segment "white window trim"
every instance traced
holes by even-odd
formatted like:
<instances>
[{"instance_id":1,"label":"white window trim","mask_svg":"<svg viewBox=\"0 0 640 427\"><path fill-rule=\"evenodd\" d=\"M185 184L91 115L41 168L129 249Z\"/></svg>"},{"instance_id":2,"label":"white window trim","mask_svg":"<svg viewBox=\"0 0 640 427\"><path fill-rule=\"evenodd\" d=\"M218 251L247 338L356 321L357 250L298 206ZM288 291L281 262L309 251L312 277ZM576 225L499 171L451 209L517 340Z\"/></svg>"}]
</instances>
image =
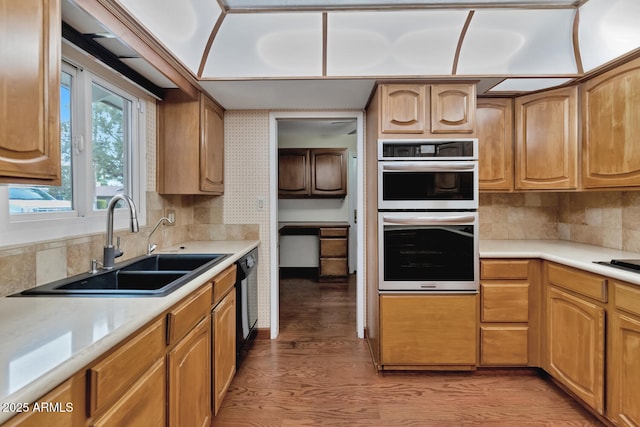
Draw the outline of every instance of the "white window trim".
<instances>
[{"instance_id":1,"label":"white window trim","mask_svg":"<svg viewBox=\"0 0 640 427\"><path fill-rule=\"evenodd\" d=\"M106 211L90 212L85 213L76 211L48 214L44 217L37 214L14 216L9 215L8 185L0 185L0 248L47 241L81 237L81 236L106 232ZM98 70L92 69L99 64L94 62L84 68L92 71L94 81L118 93L127 92L127 97L137 98L132 106L132 114L138 114L137 124L132 127L131 172L131 178L134 188L133 199L137 209L138 222L141 227L146 225L146 117L145 98L135 91L131 91L131 85L120 76L106 69ZM124 230L129 228L129 213L127 209L117 209L114 216L114 230ZM89 107L81 107L84 111L73 112L73 114L79 113L90 114ZM90 137L90 130L86 132L82 130L77 130L86 138ZM90 193L85 189L85 194L79 194L81 198L91 197ZM112 74L108 81L104 79L105 73ZM119 90L116 85L125 87ZM86 79L89 85L92 79Z\"/></svg>"}]
</instances>

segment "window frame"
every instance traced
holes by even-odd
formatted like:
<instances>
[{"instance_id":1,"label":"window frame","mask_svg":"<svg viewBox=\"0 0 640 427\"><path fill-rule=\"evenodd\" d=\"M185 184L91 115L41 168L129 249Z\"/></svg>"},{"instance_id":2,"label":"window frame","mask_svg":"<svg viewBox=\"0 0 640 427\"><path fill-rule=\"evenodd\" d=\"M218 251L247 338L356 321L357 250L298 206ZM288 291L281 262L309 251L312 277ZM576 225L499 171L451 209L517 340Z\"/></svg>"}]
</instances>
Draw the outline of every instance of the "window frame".
<instances>
[{"instance_id":1,"label":"window frame","mask_svg":"<svg viewBox=\"0 0 640 427\"><path fill-rule=\"evenodd\" d=\"M84 145L85 157L91 160L91 86L93 82L111 91L132 101L131 108L131 121L130 160L127 164L130 183L124 193L131 196L137 208L138 220L141 227L146 224L146 102L150 99L149 95L100 62L91 59L63 42L63 62L61 66L62 71L72 74L72 87L79 84L84 84L84 99L82 99L82 91L72 90L72 155L74 163L73 184L73 205L71 211L13 215L9 214L9 185L0 185L0 247L71 238L106 232L106 210L93 211L92 205L95 188L93 180L81 179L92 174L91 162L87 160L78 162L76 152L79 144ZM128 209L118 208L114 216L114 230L126 229L130 226Z\"/></svg>"}]
</instances>

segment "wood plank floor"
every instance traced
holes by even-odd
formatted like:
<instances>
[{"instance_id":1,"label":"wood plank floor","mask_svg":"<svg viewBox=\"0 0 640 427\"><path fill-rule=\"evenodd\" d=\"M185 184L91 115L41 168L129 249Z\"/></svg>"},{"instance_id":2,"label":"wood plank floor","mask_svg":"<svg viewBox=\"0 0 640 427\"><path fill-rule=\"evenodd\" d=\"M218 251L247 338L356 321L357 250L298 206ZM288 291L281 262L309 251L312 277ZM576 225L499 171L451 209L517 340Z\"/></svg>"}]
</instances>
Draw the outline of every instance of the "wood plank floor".
<instances>
[{"instance_id":1,"label":"wood plank floor","mask_svg":"<svg viewBox=\"0 0 640 427\"><path fill-rule=\"evenodd\" d=\"M530 370L475 373L437 373L407 372L377 373L372 364L366 341L357 339L355 331L355 283L341 284L319 284L305 279L285 279L280 282L280 334L277 340L257 339L239 370L213 423L215 427L241 426L476 426L601 426L599 422L550 382Z\"/></svg>"}]
</instances>

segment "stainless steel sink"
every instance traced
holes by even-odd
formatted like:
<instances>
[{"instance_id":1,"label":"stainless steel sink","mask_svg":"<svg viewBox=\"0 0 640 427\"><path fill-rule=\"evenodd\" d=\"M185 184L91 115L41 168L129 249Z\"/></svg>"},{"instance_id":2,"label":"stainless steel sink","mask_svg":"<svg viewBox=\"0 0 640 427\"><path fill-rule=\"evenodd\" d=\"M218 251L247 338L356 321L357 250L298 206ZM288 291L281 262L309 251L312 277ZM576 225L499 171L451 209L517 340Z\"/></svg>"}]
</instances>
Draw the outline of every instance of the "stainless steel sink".
<instances>
[{"instance_id":1,"label":"stainless steel sink","mask_svg":"<svg viewBox=\"0 0 640 427\"><path fill-rule=\"evenodd\" d=\"M99 272L95 274L87 273L42 285L22 292L14 296L101 296L105 297L120 296L164 296L177 289L226 258L227 254L157 254L149 256L143 256L117 264L113 269Z\"/></svg>"}]
</instances>

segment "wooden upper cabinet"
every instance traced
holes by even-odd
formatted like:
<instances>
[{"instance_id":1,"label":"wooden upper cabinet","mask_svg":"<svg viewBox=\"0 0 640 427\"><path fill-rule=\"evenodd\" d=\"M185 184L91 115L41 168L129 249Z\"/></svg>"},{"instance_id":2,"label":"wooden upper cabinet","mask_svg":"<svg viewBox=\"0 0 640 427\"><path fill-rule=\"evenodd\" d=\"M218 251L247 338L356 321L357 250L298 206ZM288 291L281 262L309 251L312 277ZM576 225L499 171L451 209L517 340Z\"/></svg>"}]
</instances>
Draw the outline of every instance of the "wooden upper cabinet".
<instances>
[{"instance_id":1,"label":"wooden upper cabinet","mask_svg":"<svg viewBox=\"0 0 640 427\"><path fill-rule=\"evenodd\" d=\"M61 39L61 0L0 0L0 25L4 34L11 35L0 42L0 124L0 183L29 183L53 185L60 185L61 177L60 152L60 83Z\"/></svg>"},{"instance_id":2,"label":"wooden upper cabinet","mask_svg":"<svg viewBox=\"0 0 640 427\"><path fill-rule=\"evenodd\" d=\"M640 145L637 140L640 133L640 59L636 59L611 71L589 80L582 87L582 127L583 133L582 156L582 180L584 188L621 187L640 186Z\"/></svg>"},{"instance_id":3,"label":"wooden upper cabinet","mask_svg":"<svg viewBox=\"0 0 640 427\"><path fill-rule=\"evenodd\" d=\"M280 196L305 196L309 194L310 188L310 184L309 149L279 149L278 164L278 188Z\"/></svg>"},{"instance_id":4,"label":"wooden upper cabinet","mask_svg":"<svg viewBox=\"0 0 640 427\"><path fill-rule=\"evenodd\" d=\"M323 196L344 197L347 193L347 161L348 153L346 149L319 149L310 149L311 171L311 196Z\"/></svg>"},{"instance_id":5,"label":"wooden upper cabinet","mask_svg":"<svg viewBox=\"0 0 640 427\"><path fill-rule=\"evenodd\" d=\"M513 190L514 171L513 156L513 101L509 98L484 98L477 101L476 119L479 150L479 189L493 191L508 191Z\"/></svg>"},{"instance_id":6,"label":"wooden upper cabinet","mask_svg":"<svg viewBox=\"0 0 640 427\"><path fill-rule=\"evenodd\" d=\"M438 134L465 133L473 133L475 129L476 95L475 84L440 84L431 86L431 133Z\"/></svg>"},{"instance_id":7,"label":"wooden upper cabinet","mask_svg":"<svg viewBox=\"0 0 640 427\"><path fill-rule=\"evenodd\" d=\"M424 138L442 134L455 134L468 136L475 133L476 88L475 84L457 83L455 84L382 84L379 88L379 105L380 109L379 126L379 138Z\"/></svg>"},{"instance_id":8,"label":"wooden upper cabinet","mask_svg":"<svg viewBox=\"0 0 640 427\"><path fill-rule=\"evenodd\" d=\"M200 190L208 192L223 193L224 187L224 116L222 110L216 106L214 102L204 95L202 98L201 121L200 162Z\"/></svg>"},{"instance_id":9,"label":"wooden upper cabinet","mask_svg":"<svg viewBox=\"0 0 640 427\"><path fill-rule=\"evenodd\" d=\"M575 189L577 185L577 157L578 135L577 87L569 87L516 98L515 107L516 140L515 147L515 188L527 190L560 189Z\"/></svg>"},{"instance_id":10,"label":"wooden upper cabinet","mask_svg":"<svg viewBox=\"0 0 640 427\"><path fill-rule=\"evenodd\" d=\"M166 90L165 99L159 103L158 189L159 194L205 194L216 195L223 194L224 188L223 176L224 158L224 128L223 111L212 100L202 93L195 99L178 89Z\"/></svg>"},{"instance_id":11,"label":"wooden upper cabinet","mask_svg":"<svg viewBox=\"0 0 640 427\"><path fill-rule=\"evenodd\" d=\"M380 133L385 134L422 134L427 133L425 108L427 104L429 94L427 85L412 84L412 85L382 85Z\"/></svg>"},{"instance_id":12,"label":"wooden upper cabinet","mask_svg":"<svg viewBox=\"0 0 640 427\"><path fill-rule=\"evenodd\" d=\"M279 150L278 183L279 197L288 198L311 197L332 197L341 198L347 196L347 164L348 150L341 148L284 148Z\"/></svg>"}]
</instances>

